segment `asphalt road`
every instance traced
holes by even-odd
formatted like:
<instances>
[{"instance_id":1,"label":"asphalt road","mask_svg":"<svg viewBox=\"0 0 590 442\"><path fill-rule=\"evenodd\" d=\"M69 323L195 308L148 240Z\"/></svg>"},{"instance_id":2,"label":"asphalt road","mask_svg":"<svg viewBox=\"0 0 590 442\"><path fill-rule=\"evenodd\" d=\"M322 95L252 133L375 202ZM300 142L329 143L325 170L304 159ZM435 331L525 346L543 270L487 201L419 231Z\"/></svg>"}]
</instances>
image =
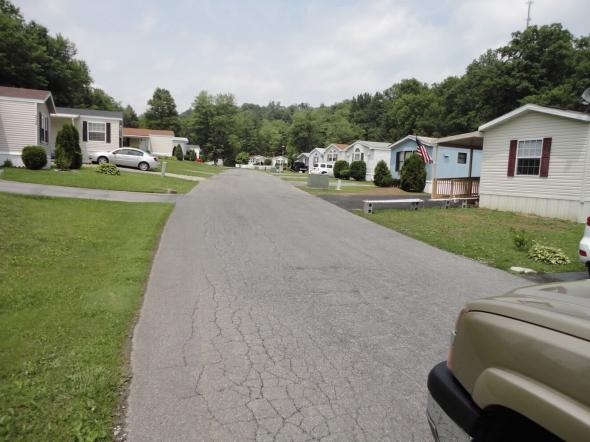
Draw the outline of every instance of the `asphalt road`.
<instances>
[{"instance_id":1,"label":"asphalt road","mask_svg":"<svg viewBox=\"0 0 590 442\"><path fill-rule=\"evenodd\" d=\"M234 169L207 180L179 201L166 227L153 266L139 320L134 333L132 356L133 378L130 387L126 428L130 441L186 441L309 440L342 441L353 440L430 441L425 415L427 373L432 366L446 357L451 330L460 307L468 299L503 292L529 282L506 273L439 250L389 230L299 190L282 180L258 172Z\"/></svg>"}]
</instances>

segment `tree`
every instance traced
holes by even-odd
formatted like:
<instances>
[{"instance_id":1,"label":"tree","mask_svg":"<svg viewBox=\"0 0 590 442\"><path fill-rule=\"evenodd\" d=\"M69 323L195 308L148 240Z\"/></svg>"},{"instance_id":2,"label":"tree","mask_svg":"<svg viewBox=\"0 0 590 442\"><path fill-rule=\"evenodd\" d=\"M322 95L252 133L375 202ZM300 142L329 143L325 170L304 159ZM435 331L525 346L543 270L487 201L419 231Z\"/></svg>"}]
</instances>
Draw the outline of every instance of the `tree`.
<instances>
[{"instance_id":1,"label":"tree","mask_svg":"<svg viewBox=\"0 0 590 442\"><path fill-rule=\"evenodd\" d=\"M236 156L235 161L238 164L248 164L250 156L248 153L249 152L241 152Z\"/></svg>"},{"instance_id":2,"label":"tree","mask_svg":"<svg viewBox=\"0 0 590 442\"><path fill-rule=\"evenodd\" d=\"M129 105L127 105L123 110L123 125L124 127L135 128L139 127L139 120L137 115L133 108Z\"/></svg>"},{"instance_id":3,"label":"tree","mask_svg":"<svg viewBox=\"0 0 590 442\"><path fill-rule=\"evenodd\" d=\"M75 126L67 122L59 131L56 137L56 142L55 161L57 166L60 170L79 169L82 163L82 155L79 143L79 133Z\"/></svg>"},{"instance_id":4,"label":"tree","mask_svg":"<svg viewBox=\"0 0 590 442\"><path fill-rule=\"evenodd\" d=\"M290 144L296 147L298 152L308 152L321 143L322 139L319 126L312 113L311 110L306 110L295 113L293 117L293 121L289 131L289 136Z\"/></svg>"},{"instance_id":5,"label":"tree","mask_svg":"<svg viewBox=\"0 0 590 442\"><path fill-rule=\"evenodd\" d=\"M178 134L180 130L180 123L174 99L168 90L159 87L156 88L152 97L148 102L148 108L144 115L145 120L148 127L154 129L160 129L171 130Z\"/></svg>"},{"instance_id":6,"label":"tree","mask_svg":"<svg viewBox=\"0 0 590 442\"><path fill-rule=\"evenodd\" d=\"M400 172L400 185L403 190L410 192L422 192L426 183L426 171L425 164L421 157L416 154L413 154L405 161Z\"/></svg>"},{"instance_id":7,"label":"tree","mask_svg":"<svg viewBox=\"0 0 590 442\"><path fill-rule=\"evenodd\" d=\"M374 170L374 185L381 187L391 187L393 184L393 179L389 168L384 160L380 160L377 164Z\"/></svg>"}]
</instances>

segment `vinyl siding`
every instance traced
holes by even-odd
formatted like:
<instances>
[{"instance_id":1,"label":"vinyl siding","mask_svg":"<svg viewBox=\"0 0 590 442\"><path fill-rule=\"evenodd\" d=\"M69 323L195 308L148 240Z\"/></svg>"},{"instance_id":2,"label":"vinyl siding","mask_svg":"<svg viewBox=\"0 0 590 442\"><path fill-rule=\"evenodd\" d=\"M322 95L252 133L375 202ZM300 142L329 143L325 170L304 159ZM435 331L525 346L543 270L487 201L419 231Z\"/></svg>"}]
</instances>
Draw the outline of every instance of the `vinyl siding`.
<instances>
[{"instance_id":1,"label":"vinyl siding","mask_svg":"<svg viewBox=\"0 0 590 442\"><path fill-rule=\"evenodd\" d=\"M173 146L172 137L164 136L158 136L150 135L150 146L152 154L171 157L172 155Z\"/></svg>"},{"instance_id":2,"label":"vinyl siding","mask_svg":"<svg viewBox=\"0 0 590 442\"><path fill-rule=\"evenodd\" d=\"M502 210L507 210L568 219L579 219L584 210L584 200L588 201L588 190L589 182L586 172L588 167L589 133L589 123L536 113L528 113L488 130L484 134L484 140L480 190L480 206ZM508 157L510 140L540 139L551 137L552 141L548 178L542 178L538 176L507 176Z\"/></svg>"},{"instance_id":3,"label":"vinyl siding","mask_svg":"<svg viewBox=\"0 0 590 442\"><path fill-rule=\"evenodd\" d=\"M21 156L22 149L28 145L38 145L38 129L37 131L38 109L37 104L33 102L11 100L4 98L0 98L0 161L3 162L8 159L17 167L23 167ZM45 113L47 113L46 106Z\"/></svg>"},{"instance_id":4,"label":"vinyl siding","mask_svg":"<svg viewBox=\"0 0 590 442\"><path fill-rule=\"evenodd\" d=\"M85 116L77 119L76 126L80 134L80 145L82 152L84 162L89 162L89 152L110 151L119 148L119 131L120 121L116 119L98 118L90 116ZM83 141L83 121L101 123L110 123L110 143L105 142L107 138L105 133L105 141Z\"/></svg>"}]
</instances>

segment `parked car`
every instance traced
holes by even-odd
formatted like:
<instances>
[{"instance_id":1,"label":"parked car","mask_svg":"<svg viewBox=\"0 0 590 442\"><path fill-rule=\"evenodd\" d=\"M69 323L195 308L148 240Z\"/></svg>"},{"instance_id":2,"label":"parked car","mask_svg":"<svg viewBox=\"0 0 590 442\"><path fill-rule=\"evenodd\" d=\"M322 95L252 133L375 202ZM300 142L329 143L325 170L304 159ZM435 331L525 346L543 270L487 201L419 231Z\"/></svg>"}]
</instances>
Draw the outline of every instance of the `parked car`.
<instances>
[{"instance_id":1,"label":"parked car","mask_svg":"<svg viewBox=\"0 0 590 442\"><path fill-rule=\"evenodd\" d=\"M310 172L310 173L317 174L333 176L333 164L331 163L321 163L314 165L314 166Z\"/></svg>"},{"instance_id":2,"label":"parked car","mask_svg":"<svg viewBox=\"0 0 590 442\"><path fill-rule=\"evenodd\" d=\"M588 270L589 276L590 278L590 217L587 217L586 223L583 236L579 244L579 258L586 266Z\"/></svg>"},{"instance_id":3,"label":"parked car","mask_svg":"<svg viewBox=\"0 0 590 442\"><path fill-rule=\"evenodd\" d=\"M305 163L301 162L293 162L291 166L291 170L295 172L305 172L308 170L308 166Z\"/></svg>"},{"instance_id":4,"label":"parked car","mask_svg":"<svg viewBox=\"0 0 590 442\"><path fill-rule=\"evenodd\" d=\"M469 302L458 316L447 361L436 365L429 374L427 417L436 441L552 441L556 440L579 441L590 441L590 280L556 283L518 289L506 295Z\"/></svg>"},{"instance_id":5,"label":"parked car","mask_svg":"<svg viewBox=\"0 0 590 442\"><path fill-rule=\"evenodd\" d=\"M142 150L134 148L124 147L109 152L107 151L92 152L88 155L91 162L100 164L107 163L112 163L118 166L134 167L144 171L157 168L159 165L158 158Z\"/></svg>"}]
</instances>

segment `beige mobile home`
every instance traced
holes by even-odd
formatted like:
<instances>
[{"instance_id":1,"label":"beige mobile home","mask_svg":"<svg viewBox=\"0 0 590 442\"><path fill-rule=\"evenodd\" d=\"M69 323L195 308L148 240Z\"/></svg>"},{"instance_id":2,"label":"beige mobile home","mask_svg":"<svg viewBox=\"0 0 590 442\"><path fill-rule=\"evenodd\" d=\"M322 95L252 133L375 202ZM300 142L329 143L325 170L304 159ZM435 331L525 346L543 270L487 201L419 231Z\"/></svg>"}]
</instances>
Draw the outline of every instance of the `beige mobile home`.
<instances>
[{"instance_id":1,"label":"beige mobile home","mask_svg":"<svg viewBox=\"0 0 590 442\"><path fill-rule=\"evenodd\" d=\"M478 129L484 136L480 188L480 207L539 215L583 222L590 213L590 114L563 110L528 104L483 125Z\"/></svg>"},{"instance_id":2,"label":"beige mobile home","mask_svg":"<svg viewBox=\"0 0 590 442\"><path fill-rule=\"evenodd\" d=\"M123 145L127 147L135 147L158 156L162 156L171 157L174 145L174 131L139 128L123 128Z\"/></svg>"},{"instance_id":3,"label":"beige mobile home","mask_svg":"<svg viewBox=\"0 0 590 442\"><path fill-rule=\"evenodd\" d=\"M89 162L89 153L101 151L111 151L121 146L121 131L123 124L123 117L122 112L116 112L87 109L75 109L58 107L55 114L51 114L51 128L50 145L51 153L54 154L56 137L58 132L65 124L70 123L76 127L79 133L80 141L80 146L82 153L84 162Z\"/></svg>"},{"instance_id":4,"label":"beige mobile home","mask_svg":"<svg viewBox=\"0 0 590 442\"><path fill-rule=\"evenodd\" d=\"M55 107L51 93L47 91L0 86L0 164L7 160L11 161L15 167L24 167L21 158L22 149L29 145L38 145L46 148L48 157L50 156L49 140L51 136L50 121L50 115L55 113Z\"/></svg>"}]
</instances>

